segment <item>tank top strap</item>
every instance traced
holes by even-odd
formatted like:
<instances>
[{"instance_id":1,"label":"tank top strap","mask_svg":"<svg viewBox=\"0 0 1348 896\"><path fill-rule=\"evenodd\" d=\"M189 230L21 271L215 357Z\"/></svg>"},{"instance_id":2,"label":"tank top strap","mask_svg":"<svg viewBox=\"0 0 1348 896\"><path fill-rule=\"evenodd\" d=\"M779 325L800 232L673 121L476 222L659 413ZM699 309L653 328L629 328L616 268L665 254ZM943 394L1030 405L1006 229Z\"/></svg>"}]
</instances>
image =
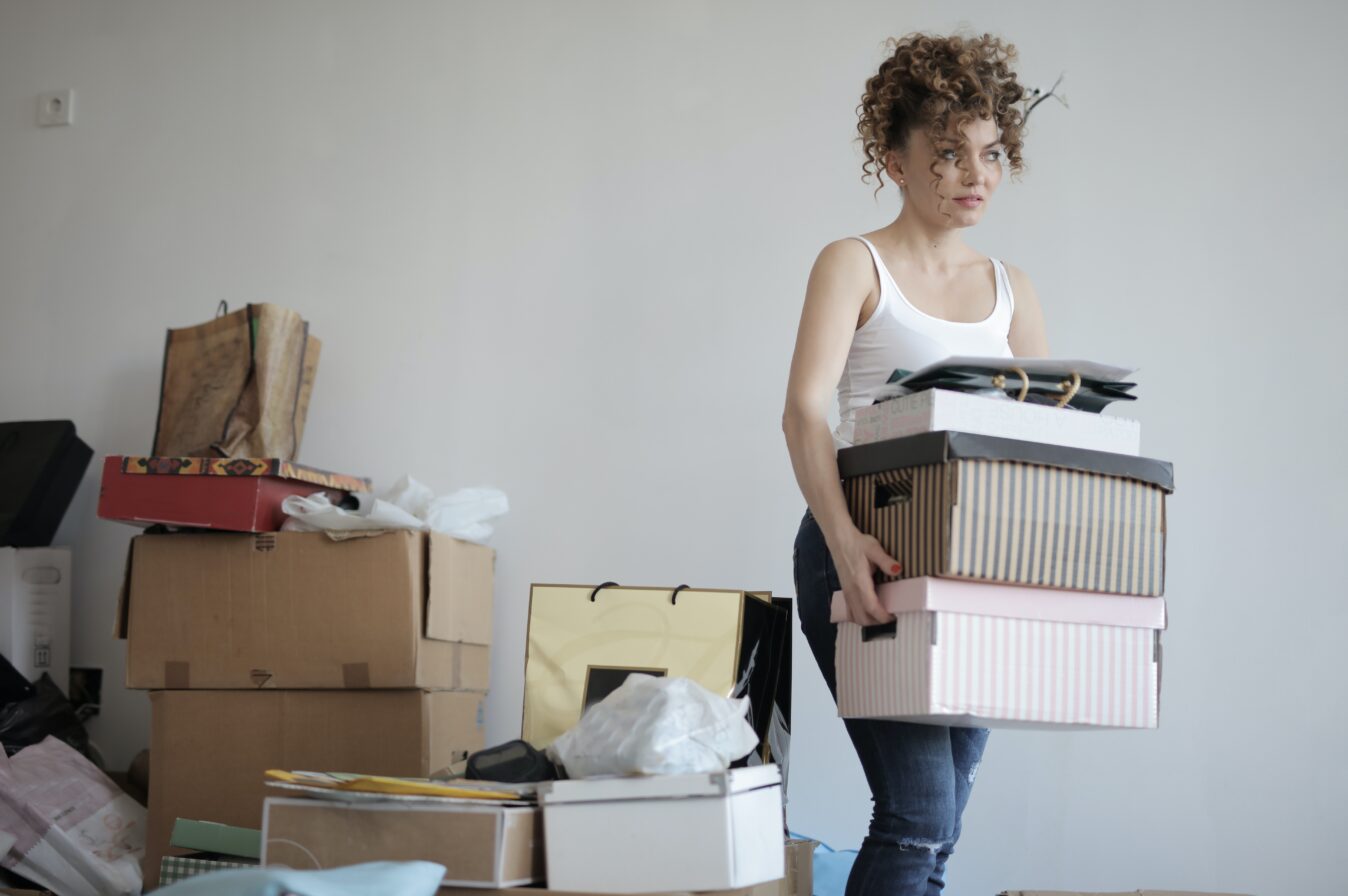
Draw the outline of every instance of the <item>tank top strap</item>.
<instances>
[{"instance_id":1,"label":"tank top strap","mask_svg":"<svg viewBox=\"0 0 1348 896\"><path fill-rule=\"evenodd\" d=\"M878 294L876 306L863 329L878 318L880 311L889 309L891 305L892 279L878 252L877 248L866 238L858 235L851 238L861 241L867 248L870 253L876 275L878 287Z\"/></svg>"},{"instance_id":2,"label":"tank top strap","mask_svg":"<svg viewBox=\"0 0 1348 896\"><path fill-rule=\"evenodd\" d=\"M1004 302L1008 311L1007 320L1013 319L1015 309L1014 296L1011 286L1009 276L1004 264L998 259L992 257L991 261L994 267L996 283L996 297L997 307L996 311L1000 311Z\"/></svg>"}]
</instances>

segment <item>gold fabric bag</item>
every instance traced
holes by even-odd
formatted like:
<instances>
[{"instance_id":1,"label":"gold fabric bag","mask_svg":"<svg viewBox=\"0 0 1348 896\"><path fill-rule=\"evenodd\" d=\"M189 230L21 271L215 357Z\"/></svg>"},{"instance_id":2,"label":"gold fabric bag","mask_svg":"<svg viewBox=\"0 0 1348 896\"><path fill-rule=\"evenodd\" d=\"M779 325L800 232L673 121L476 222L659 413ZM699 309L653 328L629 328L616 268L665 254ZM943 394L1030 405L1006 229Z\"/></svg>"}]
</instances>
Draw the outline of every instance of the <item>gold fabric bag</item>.
<instances>
[{"instance_id":1,"label":"gold fabric bag","mask_svg":"<svg viewBox=\"0 0 1348 896\"><path fill-rule=\"evenodd\" d=\"M750 722L762 739L768 736L789 634L789 612L773 604L770 593L712 589L623 587L608 582L599 586L534 584L531 593L524 690L523 739L541 749L577 723L583 712L614 690L632 673L688 677L722 696L750 696Z\"/></svg>"},{"instance_id":2,"label":"gold fabric bag","mask_svg":"<svg viewBox=\"0 0 1348 896\"><path fill-rule=\"evenodd\" d=\"M252 304L197 326L168 330L160 398L160 408L152 454L157 456L184 457L248 457L293 460L297 459L321 347L299 313L271 304Z\"/></svg>"}]
</instances>

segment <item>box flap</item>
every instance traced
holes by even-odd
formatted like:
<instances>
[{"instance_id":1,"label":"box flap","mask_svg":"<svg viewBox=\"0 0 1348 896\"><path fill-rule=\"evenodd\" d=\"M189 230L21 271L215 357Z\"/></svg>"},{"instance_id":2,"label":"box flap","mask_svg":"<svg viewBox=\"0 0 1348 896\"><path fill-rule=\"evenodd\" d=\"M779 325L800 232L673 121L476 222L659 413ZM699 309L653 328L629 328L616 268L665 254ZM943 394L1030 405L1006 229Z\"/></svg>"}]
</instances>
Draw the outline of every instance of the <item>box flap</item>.
<instances>
[{"instance_id":1,"label":"box flap","mask_svg":"<svg viewBox=\"0 0 1348 896\"><path fill-rule=\"evenodd\" d=\"M1158 486L1168 493L1173 491L1173 466L1168 462L1141 457L952 431L938 431L845 448L837 453L840 475L845 479L888 470L935 464L962 459L1007 460L1128 478Z\"/></svg>"},{"instance_id":2,"label":"box flap","mask_svg":"<svg viewBox=\"0 0 1348 896\"><path fill-rule=\"evenodd\" d=\"M432 639L486 645L491 643L495 552L491 548L433 532L426 536L427 596L425 614L425 636Z\"/></svg>"},{"instance_id":3,"label":"box flap","mask_svg":"<svg viewBox=\"0 0 1348 896\"><path fill-rule=\"evenodd\" d=\"M585 779L570 779L539 783L538 798L541 804L592 802L647 799L671 799L695 797L717 797L781 784L780 769L774 763L759 766L727 770L723 772L669 775L600 777Z\"/></svg>"},{"instance_id":4,"label":"box flap","mask_svg":"<svg viewBox=\"0 0 1348 896\"><path fill-rule=\"evenodd\" d=\"M1166 628L1166 610L1163 598L1062 590L928 577L918 577L877 585L876 592L881 604L892 613L923 611L952 612L998 617L1153 629L1160 630ZM851 622L842 591L833 594L830 617L832 622Z\"/></svg>"}]
</instances>

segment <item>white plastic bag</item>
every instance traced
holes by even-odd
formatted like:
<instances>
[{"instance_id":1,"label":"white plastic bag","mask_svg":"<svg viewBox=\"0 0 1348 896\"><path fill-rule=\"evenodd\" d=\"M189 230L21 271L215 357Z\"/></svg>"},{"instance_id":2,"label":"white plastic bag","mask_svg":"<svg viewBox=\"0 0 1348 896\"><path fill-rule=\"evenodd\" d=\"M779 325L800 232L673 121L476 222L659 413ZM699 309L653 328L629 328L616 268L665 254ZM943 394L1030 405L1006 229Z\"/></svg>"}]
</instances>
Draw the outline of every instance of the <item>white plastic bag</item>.
<instances>
[{"instance_id":1,"label":"white plastic bag","mask_svg":"<svg viewBox=\"0 0 1348 896\"><path fill-rule=\"evenodd\" d=\"M467 488L436 498L430 488L404 474L393 486L377 497L371 493L351 493L358 506L354 509L337 507L322 493L305 496L292 495L284 499L281 507L289 516L282 529L286 531L324 531L335 537L345 534L371 534L391 529L430 530L468 541L484 544L493 532L493 527L486 521L507 513L509 507L506 495L499 490L488 488Z\"/></svg>"},{"instance_id":2,"label":"white plastic bag","mask_svg":"<svg viewBox=\"0 0 1348 896\"><path fill-rule=\"evenodd\" d=\"M719 696L691 679L632 674L613 692L586 712L578 724L555 740L548 751L552 759L562 765L571 779L614 774L678 774L722 771L758 746L758 737L745 718L749 704L748 698L732 699Z\"/></svg>"}]
</instances>

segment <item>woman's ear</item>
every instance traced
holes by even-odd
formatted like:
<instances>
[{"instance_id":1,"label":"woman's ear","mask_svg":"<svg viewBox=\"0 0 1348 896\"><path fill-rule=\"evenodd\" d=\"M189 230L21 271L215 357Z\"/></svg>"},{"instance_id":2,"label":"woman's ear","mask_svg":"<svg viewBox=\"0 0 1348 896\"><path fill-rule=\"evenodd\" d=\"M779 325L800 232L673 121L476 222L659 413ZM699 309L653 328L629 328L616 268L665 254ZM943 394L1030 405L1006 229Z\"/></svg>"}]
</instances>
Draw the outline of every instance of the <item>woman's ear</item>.
<instances>
[{"instance_id":1,"label":"woman's ear","mask_svg":"<svg viewBox=\"0 0 1348 896\"><path fill-rule=\"evenodd\" d=\"M885 169L893 181L901 187L905 185L906 177L905 179L903 160L897 151L890 150L885 153Z\"/></svg>"}]
</instances>

